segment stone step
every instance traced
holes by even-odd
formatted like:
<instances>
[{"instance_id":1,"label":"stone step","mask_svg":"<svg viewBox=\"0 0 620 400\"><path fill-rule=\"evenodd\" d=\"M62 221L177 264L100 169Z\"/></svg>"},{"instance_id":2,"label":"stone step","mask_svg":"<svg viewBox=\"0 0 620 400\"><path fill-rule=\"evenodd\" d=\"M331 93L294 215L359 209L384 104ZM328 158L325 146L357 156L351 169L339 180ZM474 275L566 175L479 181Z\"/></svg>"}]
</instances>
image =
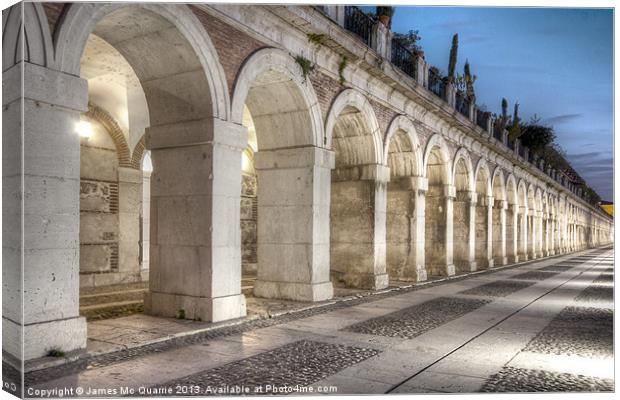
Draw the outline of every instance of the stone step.
<instances>
[{"instance_id":1,"label":"stone step","mask_svg":"<svg viewBox=\"0 0 620 400\"><path fill-rule=\"evenodd\" d=\"M93 320L113 318L130 315L133 314L143 312L144 308L143 300L129 300L127 301L121 301L80 307L80 315L86 317L87 320Z\"/></svg>"},{"instance_id":2,"label":"stone step","mask_svg":"<svg viewBox=\"0 0 620 400\"><path fill-rule=\"evenodd\" d=\"M147 289L130 289L130 290L107 292L93 294L83 295L80 296L80 308L93 306L110 304L129 301L135 302L138 301L143 301L144 295Z\"/></svg>"}]
</instances>

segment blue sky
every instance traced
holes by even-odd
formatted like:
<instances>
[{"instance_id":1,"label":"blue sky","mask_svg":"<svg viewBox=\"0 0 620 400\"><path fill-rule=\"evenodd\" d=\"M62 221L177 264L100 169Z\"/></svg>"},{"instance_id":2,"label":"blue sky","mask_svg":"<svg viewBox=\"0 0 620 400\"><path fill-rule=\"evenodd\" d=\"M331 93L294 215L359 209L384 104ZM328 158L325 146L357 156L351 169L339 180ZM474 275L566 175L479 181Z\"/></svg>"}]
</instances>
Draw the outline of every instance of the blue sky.
<instances>
[{"instance_id":1,"label":"blue sky","mask_svg":"<svg viewBox=\"0 0 620 400\"><path fill-rule=\"evenodd\" d=\"M536 113L543 122L554 126L558 142L565 150L572 165L580 174L604 199L611 200L613 196L613 11L608 9L518 8L447 7L397 7L392 26L393 31L404 33L411 29L419 31L426 60L443 71L447 71L452 34L459 33L458 71L462 73L463 64L468 58L473 73L478 77L476 83L477 103L486 105L489 111L500 112L501 97L507 97L511 112L515 101L519 102L521 116L526 120Z\"/></svg>"}]
</instances>

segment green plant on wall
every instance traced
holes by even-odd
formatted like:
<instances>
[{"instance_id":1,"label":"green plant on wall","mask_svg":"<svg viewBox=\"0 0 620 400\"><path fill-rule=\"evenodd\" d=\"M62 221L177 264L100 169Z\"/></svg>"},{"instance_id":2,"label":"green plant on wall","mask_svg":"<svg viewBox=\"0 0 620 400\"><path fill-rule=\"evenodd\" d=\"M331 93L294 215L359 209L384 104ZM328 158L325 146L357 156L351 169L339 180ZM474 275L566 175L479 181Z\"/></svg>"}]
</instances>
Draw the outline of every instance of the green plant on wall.
<instances>
[{"instance_id":1,"label":"green plant on wall","mask_svg":"<svg viewBox=\"0 0 620 400\"><path fill-rule=\"evenodd\" d=\"M509 138L512 142L513 141L521 136L521 128L520 119L518 115L519 108L519 104L515 103L511 126L508 129Z\"/></svg>"},{"instance_id":2,"label":"green plant on wall","mask_svg":"<svg viewBox=\"0 0 620 400\"><path fill-rule=\"evenodd\" d=\"M338 66L339 82L342 85L344 85L346 81L344 77L344 71L348 63L348 60L346 56L343 56L340 61Z\"/></svg>"},{"instance_id":3,"label":"green plant on wall","mask_svg":"<svg viewBox=\"0 0 620 400\"><path fill-rule=\"evenodd\" d=\"M453 36L449 59L448 76L448 82L453 83L455 79L455 73L457 60L458 50L458 33Z\"/></svg>"},{"instance_id":4,"label":"green plant on wall","mask_svg":"<svg viewBox=\"0 0 620 400\"><path fill-rule=\"evenodd\" d=\"M475 103L476 98L475 95L474 84L478 76L471 74L469 61L467 59L464 68L464 77L466 88L466 95L471 103Z\"/></svg>"},{"instance_id":5,"label":"green plant on wall","mask_svg":"<svg viewBox=\"0 0 620 400\"><path fill-rule=\"evenodd\" d=\"M295 60L299 65L302 71L302 75L305 83L308 75L309 74L314 70L315 66L311 62L311 61L304 57L300 55L299 55L295 57Z\"/></svg>"},{"instance_id":6,"label":"green plant on wall","mask_svg":"<svg viewBox=\"0 0 620 400\"><path fill-rule=\"evenodd\" d=\"M325 38L325 34L308 33L307 36L309 42L311 43L318 44L322 44Z\"/></svg>"}]
</instances>

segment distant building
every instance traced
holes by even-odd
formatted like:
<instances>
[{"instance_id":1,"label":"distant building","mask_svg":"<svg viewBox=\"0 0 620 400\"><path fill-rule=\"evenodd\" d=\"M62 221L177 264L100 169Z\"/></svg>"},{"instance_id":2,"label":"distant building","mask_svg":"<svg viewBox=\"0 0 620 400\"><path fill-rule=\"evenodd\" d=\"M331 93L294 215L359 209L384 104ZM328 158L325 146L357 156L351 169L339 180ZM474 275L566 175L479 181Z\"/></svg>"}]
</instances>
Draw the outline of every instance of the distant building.
<instances>
[{"instance_id":1,"label":"distant building","mask_svg":"<svg viewBox=\"0 0 620 400\"><path fill-rule=\"evenodd\" d=\"M613 216L613 209L614 207L613 202L603 201L600 202L600 207L610 215Z\"/></svg>"}]
</instances>

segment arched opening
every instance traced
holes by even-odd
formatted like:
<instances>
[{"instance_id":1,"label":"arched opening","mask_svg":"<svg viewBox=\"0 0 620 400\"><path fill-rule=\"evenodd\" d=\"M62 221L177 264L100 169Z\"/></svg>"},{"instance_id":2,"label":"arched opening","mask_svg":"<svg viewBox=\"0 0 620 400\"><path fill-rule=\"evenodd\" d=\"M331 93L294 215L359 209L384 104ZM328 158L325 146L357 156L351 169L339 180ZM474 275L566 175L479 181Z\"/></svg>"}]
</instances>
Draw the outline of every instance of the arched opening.
<instances>
[{"instance_id":1,"label":"arched opening","mask_svg":"<svg viewBox=\"0 0 620 400\"><path fill-rule=\"evenodd\" d=\"M515 263L519 261L518 252L518 222L519 206L516 183L514 178L511 174L506 181L506 194L508 203L508 207L506 211L506 230L505 228L506 236L506 256L509 263Z\"/></svg>"},{"instance_id":2,"label":"arched opening","mask_svg":"<svg viewBox=\"0 0 620 400\"><path fill-rule=\"evenodd\" d=\"M408 134L402 129L398 129L389 139L387 158L387 163L390 170L390 180L388 184L387 201L386 236L387 270L391 284L396 285L401 282L426 280L427 276L421 257L423 250L419 244L423 239L421 231L424 215L422 200L424 188L419 188L420 176L419 167L420 163L418 150Z\"/></svg>"},{"instance_id":3,"label":"arched opening","mask_svg":"<svg viewBox=\"0 0 620 400\"><path fill-rule=\"evenodd\" d=\"M119 195L119 273L130 265L137 265L139 277L147 275L140 268L140 243L149 243L149 289L145 296L145 311L155 315L214 321L245 315L245 302L240 293L240 263L230 255L229 249L238 247L234 232L213 219L234 212L238 206L215 200L226 187L235 186L235 181L223 181L221 166L226 158L239 159L240 155L219 152L214 156L213 138L223 136L226 125L213 123L214 114L226 116L227 93L222 90L222 71L205 31L191 11L185 7L160 5L131 6L102 4L90 8L77 4L69 8L63 21L80 21L66 24L59 33L59 65L69 71L76 70L90 82L92 101L108 109L122 127L125 122L130 128L126 139L130 153L126 168L119 166L119 194L126 185L133 199L124 203ZM140 240L140 210L143 206L141 157L130 157L146 131L146 144L155 168L151 175L149 233L143 228ZM90 42L113 50L114 58L101 53L92 58L88 48ZM80 65L75 66L70 54L81 43L88 43ZM133 78L121 72L115 81L108 72L118 70L119 63L126 65L134 73ZM122 257L123 235L132 244L131 260ZM123 226L123 217L132 221ZM83 32L91 33L82 39Z\"/></svg>"},{"instance_id":4,"label":"arched opening","mask_svg":"<svg viewBox=\"0 0 620 400\"><path fill-rule=\"evenodd\" d=\"M331 176L330 227L330 242L331 276L335 286L352 288L377 289L387 287L385 236L386 206L386 193L388 177L387 167L381 164L378 127L373 111L365 99L360 99L361 95L352 94L347 102L341 106L337 98L327 122L334 121L331 132L332 148L335 153L335 167ZM350 96L346 93L339 96Z\"/></svg>"},{"instance_id":5,"label":"arched opening","mask_svg":"<svg viewBox=\"0 0 620 400\"><path fill-rule=\"evenodd\" d=\"M524 183L520 180L518 187L519 212L518 217L518 251L519 259L526 261L528 258L527 246L528 234L527 224L528 216L528 204L527 191Z\"/></svg>"},{"instance_id":6,"label":"arched opening","mask_svg":"<svg viewBox=\"0 0 620 400\"><path fill-rule=\"evenodd\" d=\"M328 181L333 159L330 152L317 146L323 139L321 120L316 97L309 83L304 80L299 66L288 54L276 49L262 49L253 54L245 63L236 80L232 112L233 118L247 129L248 139L240 161L241 181L240 213L241 239L241 260L244 274L242 282L244 293L253 293L257 297L309 301L324 300L333 297L333 290L329 277L329 226L327 222L330 192L321 187Z\"/></svg>"},{"instance_id":7,"label":"arched opening","mask_svg":"<svg viewBox=\"0 0 620 400\"><path fill-rule=\"evenodd\" d=\"M506 196L504 177L502 171L496 171L492 183L492 190L494 201L492 213L492 243L493 265L498 266L507 264L506 250L507 246L507 216L506 214L508 206Z\"/></svg>"},{"instance_id":8,"label":"arched opening","mask_svg":"<svg viewBox=\"0 0 620 400\"><path fill-rule=\"evenodd\" d=\"M143 191L143 176L140 165L134 165L131 160L131 151L139 141L148 125L149 115L145 95L139 80L133 69L120 52L100 36L92 33L88 38L81 60L80 69L81 78L88 80L89 111L82 115L78 131L80 138L80 313L88 319L102 319L143 311L143 298L148 282L148 269L144 268ZM148 250L146 250L146 261L148 264Z\"/></svg>"},{"instance_id":9,"label":"arched opening","mask_svg":"<svg viewBox=\"0 0 620 400\"><path fill-rule=\"evenodd\" d=\"M476 199L475 194L472 189L472 180L473 172L470 160L463 157L458 157L454 167L454 183L456 191L456 196L453 207L454 216L453 221L454 264L458 273L462 273L476 270L472 245L473 243L473 236L472 224L475 220L475 205Z\"/></svg>"},{"instance_id":10,"label":"arched opening","mask_svg":"<svg viewBox=\"0 0 620 400\"><path fill-rule=\"evenodd\" d=\"M493 205L490 190L490 175L486 166L479 166L476 176L476 192L478 200L476 204L475 249L475 259L478 269L488 268L493 266L491 233L490 231L491 227L492 209Z\"/></svg>"},{"instance_id":11,"label":"arched opening","mask_svg":"<svg viewBox=\"0 0 620 400\"><path fill-rule=\"evenodd\" d=\"M528 212L527 223L527 254L529 259L535 259L537 255L536 249L538 237L538 231L536 226L537 206L535 199L535 193L533 188L534 187L530 185L527 192L527 200Z\"/></svg>"},{"instance_id":12,"label":"arched opening","mask_svg":"<svg viewBox=\"0 0 620 400\"><path fill-rule=\"evenodd\" d=\"M426 168L425 172L428 180L428 190L426 196L425 219L425 259L427 270L430 276L443 276L452 275L456 272L450 254L448 258L448 249L452 247L452 233L447 224L453 222L448 220L449 209L452 205L452 201L455 195L453 188L449 183L449 163L446 150L445 152L438 144L430 143L427 147L425 162Z\"/></svg>"}]
</instances>

